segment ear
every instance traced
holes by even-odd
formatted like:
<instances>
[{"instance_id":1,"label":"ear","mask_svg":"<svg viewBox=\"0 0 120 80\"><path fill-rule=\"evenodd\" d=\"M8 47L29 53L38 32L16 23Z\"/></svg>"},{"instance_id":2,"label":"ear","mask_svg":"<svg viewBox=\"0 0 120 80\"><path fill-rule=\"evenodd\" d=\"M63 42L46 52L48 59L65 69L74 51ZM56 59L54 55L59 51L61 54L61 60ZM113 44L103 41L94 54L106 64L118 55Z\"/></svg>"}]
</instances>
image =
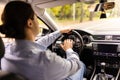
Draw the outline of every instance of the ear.
<instances>
[{"instance_id":1,"label":"ear","mask_svg":"<svg viewBox=\"0 0 120 80\"><path fill-rule=\"evenodd\" d=\"M31 28L33 24L31 19L28 19L27 21L27 25L30 29Z\"/></svg>"}]
</instances>

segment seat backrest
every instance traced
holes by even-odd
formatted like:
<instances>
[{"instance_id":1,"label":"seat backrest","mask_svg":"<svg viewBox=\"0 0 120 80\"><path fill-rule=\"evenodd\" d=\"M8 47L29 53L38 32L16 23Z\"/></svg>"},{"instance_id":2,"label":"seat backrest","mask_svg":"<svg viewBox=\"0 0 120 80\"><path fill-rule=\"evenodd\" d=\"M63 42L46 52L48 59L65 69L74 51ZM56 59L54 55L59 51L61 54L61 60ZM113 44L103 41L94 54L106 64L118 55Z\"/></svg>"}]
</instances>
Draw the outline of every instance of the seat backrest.
<instances>
[{"instance_id":1,"label":"seat backrest","mask_svg":"<svg viewBox=\"0 0 120 80\"><path fill-rule=\"evenodd\" d=\"M4 44L2 38L0 36L0 61L3 56L5 51L5 49Z\"/></svg>"},{"instance_id":2,"label":"seat backrest","mask_svg":"<svg viewBox=\"0 0 120 80\"><path fill-rule=\"evenodd\" d=\"M20 75L13 73L12 73L5 71L0 70L0 76L0 80L27 80L27 79ZM2 39L0 36L0 62L1 60L1 59L4 55L5 51L5 47ZM1 61L0 63L0 68L1 70Z\"/></svg>"},{"instance_id":3,"label":"seat backrest","mask_svg":"<svg viewBox=\"0 0 120 80\"><path fill-rule=\"evenodd\" d=\"M5 50L4 44L2 38L0 36L0 70L1 68L1 58L4 56Z\"/></svg>"},{"instance_id":4,"label":"seat backrest","mask_svg":"<svg viewBox=\"0 0 120 80\"><path fill-rule=\"evenodd\" d=\"M17 74L4 71L1 71L0 69L0 80L29 80L25 78L24 77Z\"/></svg>"}]
</instances>

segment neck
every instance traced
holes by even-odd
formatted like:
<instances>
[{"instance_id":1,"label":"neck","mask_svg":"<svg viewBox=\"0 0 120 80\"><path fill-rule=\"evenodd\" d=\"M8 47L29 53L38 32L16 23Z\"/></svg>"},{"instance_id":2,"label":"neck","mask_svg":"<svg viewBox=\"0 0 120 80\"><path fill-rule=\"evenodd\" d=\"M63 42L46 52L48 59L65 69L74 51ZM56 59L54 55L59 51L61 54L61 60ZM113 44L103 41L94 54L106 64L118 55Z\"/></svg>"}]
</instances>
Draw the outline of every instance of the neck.
<instances>
[{"instance_id":1,"label":"neck","mask_svg":"<svg viewBox=\"0 0 120 80\"><path fill-rule=\"evenodd\" d=\"M31 36L26 37L25 40L28 40L34 42L35 41L35 37L31 35Z\"/></svg>"},{"instance_id":2,"label":"neck","mask_svg":"<svg viewBox=\"0 0 120 80\"><path fill-rule=\"evenodd\" d=\"M28 29L26 32L26 36L25 40L28 40L34 42L35 40L35 36L32 31Z\"/></svg>"}]
</instances>

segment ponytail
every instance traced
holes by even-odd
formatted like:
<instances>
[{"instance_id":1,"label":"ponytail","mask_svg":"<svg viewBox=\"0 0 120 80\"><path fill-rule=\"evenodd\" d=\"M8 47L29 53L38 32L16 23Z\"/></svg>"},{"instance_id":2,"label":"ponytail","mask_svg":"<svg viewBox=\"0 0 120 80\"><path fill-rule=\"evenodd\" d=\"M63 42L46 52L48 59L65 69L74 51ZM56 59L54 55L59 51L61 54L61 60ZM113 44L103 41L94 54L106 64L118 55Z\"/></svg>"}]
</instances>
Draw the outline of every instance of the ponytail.
<instances>
[{"instance_id":1,"label":"ponytail","mask_svg":"<svg viewBox=\"0 0 120 80\"><path fill-rule=\"evenodd\" d=\"M5 37L12 38L16 38L16 34L15 36L16 33L16 30L12 29L15 28L8 25L0 25L0 32L3 34L5 34Z\"/></svg>"}]
</instances>

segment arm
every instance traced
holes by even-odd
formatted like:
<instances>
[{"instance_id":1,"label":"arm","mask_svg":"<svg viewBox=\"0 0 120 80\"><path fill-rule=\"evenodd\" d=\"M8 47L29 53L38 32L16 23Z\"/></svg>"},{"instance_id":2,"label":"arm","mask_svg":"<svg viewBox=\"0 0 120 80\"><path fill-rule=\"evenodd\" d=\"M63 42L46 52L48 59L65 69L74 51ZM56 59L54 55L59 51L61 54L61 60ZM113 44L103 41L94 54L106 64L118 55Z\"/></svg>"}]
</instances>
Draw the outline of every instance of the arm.
<instances>
[{"instance_id":1,"label":"arm","mask_svg":"<svg viewBox=\"0 0 120 80\"><path fill-rule=\"evenodd\" d=\"M80 68L81 67L79 58L78 57L75 53L74 55L75 52L71 52L71 56L70 54L67 59L61 58L62 57L58 56L54 53L51 53L51 55L49 50L47 53L46 51L46 58L44 56L45 61L46 59L45 63L46 64L48 65L44 67L47 67L45 68L46 70L45 69L46 73L45 73L47 76L46 75L47 79L51 78L55 78L52 80L61 80L68 77L69 76L77 72Z\"/></svg>"},{"instance_id":2,"label":"arm","mask_svg":"<svg viewBox=\"0 0 120 80\"><path fill-rule=\"evenodd\" d=\"M56 75L54 76L55 78L55 80L60 79L60 80L64 78L66 78L71 75L77 72L81 66L80 63L79 57L78 57L77 53L72 50L73 41L69 39L68 39L66 40L65 40L63 44L60 46L66 51L67 57L67 59L62 58L56 55L55 53L49 54L51 52L47 52L47 57L48 59L46 60L50 62L47 63L49 63L46 69L48 69L46 74L49 74L47 75L52 74L49 76L47 77L54 77L51 75ZM58 74L60 75L57 75Z\"/></svg>"},{"instance_id":3,"label":"arm","mask_svg":"<svg viewBox=\"0 0 120 80\"><path fill-rule=\"evenodd\" d=\"M56 31L54 32L40 38L37 42L39 44L43 46L45 47L43 48L46 48L51 44L61 35L60 31Z\"/></svg>"},{"instance_id":4,"label":"arm","mask_svg":"<svg viewBox=\"0 0 120 80\"><path fill-rule=\"evenodd\" d=\"M68 33L73 29L63 29L65 30L56 31L52 33L50 33L50 34L40 38L37 42L39 44L43 46L45 47L43 48L46 48L51 44L63 33Z\"/></svg>"}]
</instances>

